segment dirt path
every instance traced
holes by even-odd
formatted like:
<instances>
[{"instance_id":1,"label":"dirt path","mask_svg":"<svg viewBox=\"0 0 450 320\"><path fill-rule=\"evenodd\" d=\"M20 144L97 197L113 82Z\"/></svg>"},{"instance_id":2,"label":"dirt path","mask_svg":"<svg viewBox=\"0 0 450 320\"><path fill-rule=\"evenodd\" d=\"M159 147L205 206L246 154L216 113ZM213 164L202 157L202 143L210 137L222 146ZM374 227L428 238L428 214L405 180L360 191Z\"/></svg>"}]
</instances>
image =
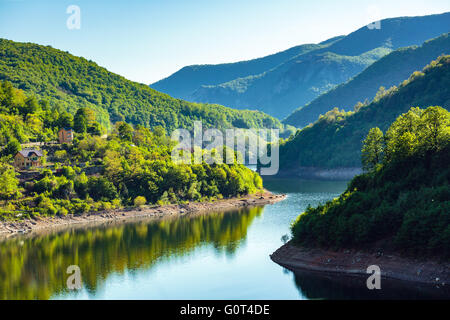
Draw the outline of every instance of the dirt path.
<instances>
[{"instance_id":1,"label":"dirt path","mask_svg":"<svg viewBox=\"0 0 450 320\"><path fill-rule=\"evenodd\" d=\"M88 224L135 219L159 219L169 217L184 216L199 213L223 211L249 207L261 206L275 203L285 199L285 195L274 195L267 191L262 195L252 195L241 198L236 198L220 200L213 202L195 203L191 203L183 205L171 205L113 210L103 212L87 213L79 216L51 217L38 217L17 222L0 222L0 238L3 238L19 234L26 234L38 231L74 225Z\"/></svg>"}]
</instances>

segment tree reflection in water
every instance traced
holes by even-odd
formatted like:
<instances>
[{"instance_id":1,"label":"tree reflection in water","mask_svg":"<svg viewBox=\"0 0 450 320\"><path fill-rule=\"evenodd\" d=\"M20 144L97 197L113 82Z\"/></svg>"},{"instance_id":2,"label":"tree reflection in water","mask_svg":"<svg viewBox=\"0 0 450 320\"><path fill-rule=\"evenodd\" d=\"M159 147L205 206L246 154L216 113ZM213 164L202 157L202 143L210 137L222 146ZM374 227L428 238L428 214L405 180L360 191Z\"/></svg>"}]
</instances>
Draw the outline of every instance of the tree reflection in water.
<instances>
[{"instance_id":1,"label":"tree reflection in water","mask_svg":"<svg viewBox=\"0 0 450 320\"><path fill-rule=\"evenodd\" d=\"M331 300L389 300L406 299L410 300L431 299L447 299L450 295L448 286L438 288L434 286L430 286L382 278L381 283L381 290L368 290L366 284L366 280L371 275L363 276L348 276L302 271L296 271L293 275L295 283L302 296L310 300L316 300L320 299Z\"/></svg>"},{"instance_id":2,"label":"tree reflection in water","mask_svg":"<svg viewBox=\"0 0 450 320\"><path fill-rule=\"evenodd\" d=\"M162 260L185 255L202 245L212 245L217 253L233 254L246 238L248 228L257 216L261 215L263 208L253 208L224 213L211 213L189 217L148 222L139 222L116 224L84 228L72 228L61 232L10 239L0 242L0 299L48 299L53 295L66 290L67 266L76 265L80 267L84 286L90 292L94 292L111 273L123 273L128 270L147 269Z\"/></svg>"}]
</instances>

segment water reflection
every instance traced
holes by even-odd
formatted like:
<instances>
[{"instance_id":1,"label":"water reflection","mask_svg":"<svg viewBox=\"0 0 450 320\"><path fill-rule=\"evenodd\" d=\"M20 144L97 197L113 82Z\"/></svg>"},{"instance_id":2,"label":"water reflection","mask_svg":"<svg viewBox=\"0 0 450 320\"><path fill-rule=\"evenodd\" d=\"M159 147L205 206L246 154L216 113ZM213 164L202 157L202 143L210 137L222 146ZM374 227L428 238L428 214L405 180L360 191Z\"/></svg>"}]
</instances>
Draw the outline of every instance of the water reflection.
<instances>
[{"instance_id":1,"label":"water reflection","mask_svg":"<svg viewBox=\"0 0 450 320\"><path fill-rule=\"evenodd\" d=\"M315 300L319 299L332 300L416 300L439 299L447 299L450 295L450 289L448 286L444 287L440 287L407 282L383 278L381 281L381 290L368 290L366 284L367 277L359 276L348 276L332 274L310 272L308 271L296 271L293 275L295 283L299 291L305 298Z\"/></svg>"},{"instance_id":2,"label":"water reflection","mask_svg":"<svg viewBox=\"0 0 450 320\"><path fill-rule=\"evenodd\" d=\"M12 239L0 242L0 299L47 299L66 290L65 286L68 275L65 273L68 266L75 265L80 266L84 287L89 292L93 294L111 273L123 273L128 270L148 269L160 261L188 254L198 247L206 245L212 246L217 253L223 253L232 256L245 240L248 228L257 216L261 215L263 208L253 208L224 213L210 213L203 215L151 222L139 222L98 226L94 228L72 228L62 232Z\"/></svg>"}]
</instances>

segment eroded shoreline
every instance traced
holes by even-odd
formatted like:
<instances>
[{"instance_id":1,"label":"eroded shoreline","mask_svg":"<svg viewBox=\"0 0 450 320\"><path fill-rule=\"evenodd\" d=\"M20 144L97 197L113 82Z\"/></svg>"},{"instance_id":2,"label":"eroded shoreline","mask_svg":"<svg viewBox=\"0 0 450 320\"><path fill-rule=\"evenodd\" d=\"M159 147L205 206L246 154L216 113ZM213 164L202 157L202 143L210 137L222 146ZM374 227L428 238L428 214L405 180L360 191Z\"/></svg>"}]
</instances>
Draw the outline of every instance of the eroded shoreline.
<instances>
[{"instance_id":1,"label":"eroded shoreline","mask_svg":"<svg viewBox=\"0 0 450 320\"><path fill-rule=\"evenodd\" d=\"M101 223L111 221L119 222L135 219L157 219L186 216L198 213L217 212L249 207L262 206L276 203L285 199L286 195L276 195L267 191L263 194L251 195L240 198L235 198L219 200L212 202L197 202L179 205L170 205L149 207L120 209L101 212L87 213L77 216L70 215L63 217L38 217L15 222L10 221L0 222L0 239L21 234L28 234L39 231L45 231L55 229L59 229L76 225L85 225Z\"/></svg>"},{"instance_id":2,"label":"eroded shoreline","mask_svg":"<svg viewBox=\"0 0 450 320\"><path fill-rule=\"evenodd\" d=\"M395 255L388 254L384 254L380 252L371 253L358 251L346 250L336 252L327 250L305 248L294 246L290 241L273 253L270 257L274 262L292 271L309 271L367 277L367 268L372 265L376 265L380 267L381 271L381 276L385 278L418 283L434 286L438 288L446 287L450 287L450 263L406 258Z\"/></svg>"}]
</instances>

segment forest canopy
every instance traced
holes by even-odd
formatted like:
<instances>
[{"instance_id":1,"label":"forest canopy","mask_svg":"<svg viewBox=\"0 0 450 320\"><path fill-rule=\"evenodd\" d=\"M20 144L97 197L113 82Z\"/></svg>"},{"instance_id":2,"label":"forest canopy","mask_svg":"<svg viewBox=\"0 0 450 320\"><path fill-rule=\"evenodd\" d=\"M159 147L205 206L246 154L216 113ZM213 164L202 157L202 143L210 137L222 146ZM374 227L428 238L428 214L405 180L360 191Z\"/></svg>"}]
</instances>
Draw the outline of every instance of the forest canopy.
<instances>
[{"instance_id":1,"label":"forest canopy","mask_svg":"<svg viewBox=\"0 0 450 320\"><path fill-rule=\"evenodd\" d=\"M106 137L105 128L96 121L95 112L87 107L78 108L74 116L61 108L49 106L46 102L27 95L21 90L14 88L9 82L3 81L0 85L0 177L0 219L12 219L39 216L65 215L118 208L124 206L141 206L147 204L185 203L191 201L206 201L255 193L262 189L262 178L255 172L236 162L232 164L211 164L183 165L172 162L171 153L175 143L167 135L164 127L158 126L151 130L141 125L134 125L121 121L116 122ZM39 170L32 179L18 179L17 173L11 164L13 158L22 147L21 143L37 140L49 165ZM73 126L75 133L74 143L66 144L47 143L56 140L59 129Z\"/></svg>"},{"instance_id":2,"label":"forest canopy","mask_svg":"<svg viewBox=\"0 0 450 320\"><path fill-rule=\"evenodd\" d=\"M293 242L306 246L316 246L336 248L359 248L370 247L376 242L378 247L384 246L391 249L399 249L408 254L450 257L450 158L450 113L441 107L430 107L425 110L414 108L399 117L384 134L378 129L371 130L363 147L363 160L366 173L356 177L350 182L347 191L336 199L316 208L308 208L306 212L300 215L292 226Z\"/></svg>"},{"instance_id":3,"label":"forest canopy","mask_svg":"<svg viewBox=\"0 0 450 320\"><path fill-rule=\"evenodd\" d=\"M80 108L89 108L95 112L97 119L104 127L109 128L111 123L122 121L135 125L139 124L152 129L160 125L169 133L178 128L192 128L194 121L201 120L204 126L220 129L236 127L243 128L282 128L280 121L261 112L245 110L234 110L220 105L192 103L174 98L150 88L146 85L130 81L99 66L93 62L50 47L29 43L20 43L0 38L0 80L6 80L12 83L14 87L22 90L28 95L36 100L41 100L52 108L66 111L73 115Z\"/></svg>"},{"instance_id":4,"label":"forest canopy","mask_svg":"<svg viewBox=\"0 0 450 320\"><path fill-rule=\"evenodd\" d=\"M319 118L317 122L299 131L280 146L280 170L289 170L301 167L321 167L328 168L361 167L360 161L362 144L370 129L377 127L385 132L398 116L406 112L412 107L428 108L428 106L439 105L448 110L450 106L450 54L439 58L431 63L421 71L414 72L411 76L397 87L393 87L389 89L381 88L373 101L369 104L360 103L355 106L355 111L346 111L336 108L331 110Z\"/></svg>"}]
</instances>

